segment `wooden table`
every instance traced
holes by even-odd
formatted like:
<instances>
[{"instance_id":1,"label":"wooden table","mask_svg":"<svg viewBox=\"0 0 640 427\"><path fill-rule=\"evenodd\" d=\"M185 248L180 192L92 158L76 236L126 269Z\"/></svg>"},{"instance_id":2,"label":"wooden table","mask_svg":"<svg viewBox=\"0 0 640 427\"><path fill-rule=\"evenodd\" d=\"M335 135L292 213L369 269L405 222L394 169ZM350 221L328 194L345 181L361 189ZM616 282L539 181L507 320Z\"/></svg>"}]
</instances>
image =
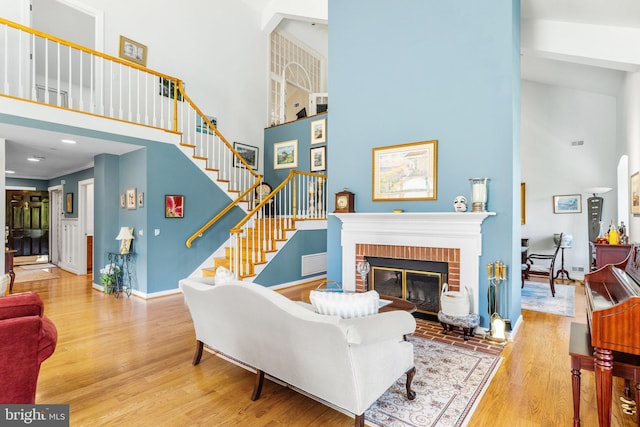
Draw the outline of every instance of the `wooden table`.
<instances>
[{"instance_id":1,"label":"wooden table","mask_svg":"<svg viewBox=\"0 0 640 427\"><path fill-rule=\"evenodd\" d=\"M569 352L571 360L573 407L574 412L573 423L573 427L580 427L580 370L594 371L595 367L594 362L594 350L591 344L591 338L586 324L572 323L571 323ZM631 381L635 384L635 395L636 407L640 409L640 356L626 353L613 352L613 375ZM640 425L640 414L636 414L638 425ZM611 406L611 400L607 403Z\"/></svg>"},{"instance_id":2,"label":"wooden table","mask_svg":"<svg viewBox=\"0 0 640 427\"><path fill-rule=\"evenodd\" d=\"M386 312L398 310L406 311L413 314L417 309L417 305L409 301L403 299L385 295L380 295L380 300L389 300L393 302L380 308L378 312Z\"/></svg>"}]
</instances>

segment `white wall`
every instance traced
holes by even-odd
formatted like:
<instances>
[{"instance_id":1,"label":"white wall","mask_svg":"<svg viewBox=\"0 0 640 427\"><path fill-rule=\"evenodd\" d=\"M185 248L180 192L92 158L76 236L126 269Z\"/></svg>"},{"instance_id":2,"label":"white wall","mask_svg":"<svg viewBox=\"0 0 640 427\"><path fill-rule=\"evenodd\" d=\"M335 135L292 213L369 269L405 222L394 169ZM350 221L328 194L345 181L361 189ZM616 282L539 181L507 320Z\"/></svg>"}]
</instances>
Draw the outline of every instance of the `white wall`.
<instances>
[{"instance_id":1,"label":"white wall","mask_svg":"<svg viewBox=\"0 0 640 427\"><path fill-rule=\"evenodd\" d=\"M627 73L621 90L620 101L621 106L620 119L621 126L620 145L619 155L626 154L629 156L629 175L632 175L640 170L640 72ZM628 233L632 242L640 242L640 216L630 214L629 228Z\"/></svg>"},{"instance_id":2,"label":"white wall","mask_svg":"<svg viewBox=\"0 0 640 427\"><path fill-rule=\"evenodd\" d=\"M176 2L171 0L79 0L75 2L104 13L104 52L110 55L118 56L120 34L148 46L147 67L160 72L183 80L188 94L205 114L218 118L218 128L230 142L236 141L255 146L262 147L264 129L267 125L268 34L261 30L260 14L243 2L217 0ZM25 0L2 0L0 15L16 21L23 12Z\"/></svg>"},{"instance_id":3,"label":"white wall","mask_svg":"<svg viewBox=\"0 0 640 427\"><path fill-rule=\"evenodd\" d=\"M553 248L553 234L562 232L574 235L573 248L565 252L565 267L573 278L581 279L583 273L573 272L572 267L583 267L585 272L589 272L588 218L585 200L590 196L584 189L591 187L616 187L616 169L618 162L616 147L616 97L538 83L523 80L521 96L521 180L526 183L526 225L522 225L522 238L529 238L530 252L549 253ZM582 194L582 214L554 214L552 200L554 195ZM606 224L617 219L616 212L617 198L614 191L604 194L603 219ZM572 146L571 141L584 141L584 145Z\"/></svg>"}]
</instances>

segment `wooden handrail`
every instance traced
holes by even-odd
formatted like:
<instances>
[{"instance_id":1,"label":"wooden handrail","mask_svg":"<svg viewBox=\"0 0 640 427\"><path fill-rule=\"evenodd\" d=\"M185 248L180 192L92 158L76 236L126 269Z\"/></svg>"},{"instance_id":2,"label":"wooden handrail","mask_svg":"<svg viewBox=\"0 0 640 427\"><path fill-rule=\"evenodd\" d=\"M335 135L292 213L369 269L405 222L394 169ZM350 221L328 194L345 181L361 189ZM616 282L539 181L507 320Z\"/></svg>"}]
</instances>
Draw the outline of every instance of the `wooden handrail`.
<instances>
[{"instance_id":1,"label":"wooden handrail","mask_svg":"<svg viewBox=\"0 0 640 427\"><path fill-rule=\"evenodd\" d=\"M186 242L186 247L191 248L193 241L199 237L203 233L207 230L234 207L259 185L262 179L259 179L248 189L244 192L237 198L230 203L221 211L204 225L190 237Z\"/></svg>"}]
</instances>

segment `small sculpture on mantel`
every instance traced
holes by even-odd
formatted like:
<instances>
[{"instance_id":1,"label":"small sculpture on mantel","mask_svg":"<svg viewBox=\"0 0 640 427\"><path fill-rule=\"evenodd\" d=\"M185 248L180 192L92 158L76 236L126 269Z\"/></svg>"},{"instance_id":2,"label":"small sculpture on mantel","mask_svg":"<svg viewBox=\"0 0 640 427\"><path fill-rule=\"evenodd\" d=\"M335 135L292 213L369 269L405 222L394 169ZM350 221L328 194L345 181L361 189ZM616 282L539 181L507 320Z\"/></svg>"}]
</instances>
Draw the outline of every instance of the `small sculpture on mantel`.
<instances>
[{"instance_id":1,"label":"small sculpture on mantel","mask_svg":"<svg viewBox=\"0 0 640 427\"><path fill-rule=\"evenodd\" d=\"M465 196L459 195L460 196L456 196L453 202L454 211L457 212L466 212L467 210L467 200Z\"/></svg>"}]
</instances>

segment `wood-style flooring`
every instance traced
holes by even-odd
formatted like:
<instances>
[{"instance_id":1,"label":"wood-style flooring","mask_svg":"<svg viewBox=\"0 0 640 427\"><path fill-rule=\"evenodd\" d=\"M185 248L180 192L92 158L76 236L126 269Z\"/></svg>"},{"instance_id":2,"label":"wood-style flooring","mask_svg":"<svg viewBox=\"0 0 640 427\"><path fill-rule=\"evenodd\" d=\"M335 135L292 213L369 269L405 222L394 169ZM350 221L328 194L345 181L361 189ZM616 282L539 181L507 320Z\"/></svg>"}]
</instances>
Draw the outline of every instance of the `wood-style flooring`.
<instances>
[{"instance_id":1,"label":"wood-style flooring","mask_svg":"<svg viewBox=\"0 0 640 427\"><path fill-rule=\"evenodd\" d=\"M89 276L77 276L61 271L59 279L15 284L14 292L33 291L39 293L45 303L45 312L55 323L59 334L56 352L42 364L38 385L37 403L70 403L70 425L76 426L353 426L353 418L272 382L266 381L260 400L250 401L255 375L233 364L207 353L197 367L191 365L195 341L190 315L181 295L168 296L145 301L135 297L118 299L92 289ZM524 320L515 341L507 344L501 354L504 360L470 420L469 426L572 426L572 406L570 360L568 353L569 324L573 320L585 323L584 290L579 284L576 288L576 317L572 318L527 311L522 312ZM582 372L582 426L597 426L593 372ZM623 381L614 379L613 426L634 426L634 418L621 412L619 398L623 393Z\"/></svg>"}]
</instances>

